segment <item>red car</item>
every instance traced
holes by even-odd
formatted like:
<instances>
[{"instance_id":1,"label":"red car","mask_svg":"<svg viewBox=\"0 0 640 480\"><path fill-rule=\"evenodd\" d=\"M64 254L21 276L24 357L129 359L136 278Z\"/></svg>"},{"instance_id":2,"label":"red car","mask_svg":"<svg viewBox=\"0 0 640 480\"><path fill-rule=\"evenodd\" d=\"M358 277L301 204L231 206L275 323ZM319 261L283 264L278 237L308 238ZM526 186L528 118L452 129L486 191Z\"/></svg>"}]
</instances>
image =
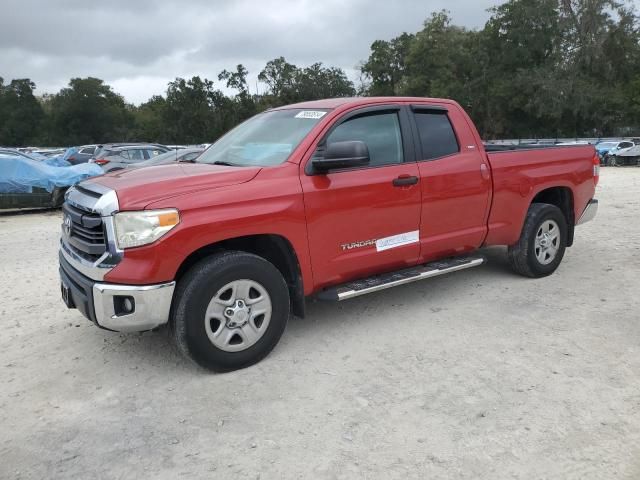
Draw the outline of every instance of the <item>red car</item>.
<instances>
[{"instance_id":1,"label":"red car","mask_svg":"<svg viewBox=\"0 0 640 480\"><path fill-rule=\"evenodd\" d=\"M212 145L192 164L175 164L109 174L81 183L67 193L59 261L63 297L68 307L77 309L102 328L126 332L148 330L169 322L181 351L201 365L216 371L239 369L261 360L276 346L291 313L304 316L306 297L339 301L387 288L479 265L485 260L476 250L488 245L507 245L510 264L517 273L533 278L553 274L574 238L574 227L593 218L598 207L594 195L599 173L599 161L593 146L514 147L510 150L487 152L471 120L457 102L423 98L360 98L314 101L269 110L244 122Z\"/></svg>"}]
</instances>

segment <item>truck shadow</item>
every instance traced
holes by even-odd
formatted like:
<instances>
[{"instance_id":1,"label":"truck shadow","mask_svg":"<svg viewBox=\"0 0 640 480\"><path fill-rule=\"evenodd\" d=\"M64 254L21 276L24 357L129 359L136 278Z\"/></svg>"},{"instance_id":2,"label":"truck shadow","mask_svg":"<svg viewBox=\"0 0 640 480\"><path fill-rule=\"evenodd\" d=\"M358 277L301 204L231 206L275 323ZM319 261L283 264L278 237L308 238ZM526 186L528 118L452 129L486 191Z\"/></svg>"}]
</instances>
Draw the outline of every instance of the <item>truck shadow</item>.
<instances>
[{"instance_id":1,"label":"truck shadow","mask_svg":"<svg viewBox=\"0 0 640 480\"><path fill-rule=\"evenodd\" d=\"M386 323L387 319L393 317L398 306L409 305L423 305L427 311L431 308L437 310L444 308L451 299L452 292L458 297L468 295L476 295L480 289L502 279L528 281L522 277L513 274L509 268L504 247L492 247L479 251L488 260L481 266L380 291L342 302L307 301L305 318L292 317L284 336L299 337L303 342L305 332L331 330L339 324L342 328L361 328L362 318L374 313L378 320L366 318L365 322L380 323ZM356 323L349 327L350 321L356 318L361 319Z\"/></svg>"},{"instance_id":2,"label":"truck shadow","mask_svg":"<svg viewBox=\"0 0 640 480\"><path fill-rule=\"evenodd\" d=\"M347 335L366 328L384 328L397 312L397 308L406 305L424 305L425 312L442 310L446 307L452 296L461 297L480 294L481 289L500 278L510 277L505 248L493 247L480 252L487 257L487 262L479 267L377 292L340 303L308 300L306 318L292 317L280 343L272 354L262 362L268 362L276 356L279 362L287 362L301 350L311 354L318 346L318 340L333 338L337 327ZM101 351L101 360L111 368L142 370L149 374L160 374L164 376L182 376L186 374L197 377L210 374L181 355L174 343L169 328L165 326L156 330L139 334L119 334L96 329L89 347Z\"/></svg>"}]
</instances>

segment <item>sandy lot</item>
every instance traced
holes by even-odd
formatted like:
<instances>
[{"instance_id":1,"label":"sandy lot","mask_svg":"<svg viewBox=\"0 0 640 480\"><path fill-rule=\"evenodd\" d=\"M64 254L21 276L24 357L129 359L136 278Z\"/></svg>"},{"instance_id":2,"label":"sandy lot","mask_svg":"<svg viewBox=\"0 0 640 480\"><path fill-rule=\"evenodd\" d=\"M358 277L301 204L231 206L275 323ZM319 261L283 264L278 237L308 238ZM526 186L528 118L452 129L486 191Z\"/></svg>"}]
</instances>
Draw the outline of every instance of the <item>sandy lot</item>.
<instances>
[{"instance_id":1,"label":"sandy lot","mask_svg":"<svg viewBox=\"0 0 640 480\"><path fill-rule=\"evenodd\" d=\"M97 329L77 313L66 309L59 297L56 255L60 212L0 215L0 478L86 478L413 479L464 478L581 479L640 478L640 169L604 169L598 195L602 204L597 220L578 229L575 242L555 276L531 281L508 272L502 249L490 249L488 265L363 297L341 304L309 304L307 319L292 319L279 347L263 362L247 370L221 375L206 373L180 357L165 331L126 336Z\"/></svg>"}]
</instances>

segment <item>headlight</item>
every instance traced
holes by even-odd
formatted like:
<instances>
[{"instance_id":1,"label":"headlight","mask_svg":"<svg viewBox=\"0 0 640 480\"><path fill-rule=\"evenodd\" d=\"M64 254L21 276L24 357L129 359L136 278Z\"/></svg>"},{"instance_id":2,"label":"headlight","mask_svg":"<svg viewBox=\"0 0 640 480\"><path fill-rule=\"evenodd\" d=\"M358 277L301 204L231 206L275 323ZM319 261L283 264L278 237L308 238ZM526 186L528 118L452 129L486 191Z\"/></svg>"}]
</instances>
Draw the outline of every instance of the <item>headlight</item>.
<instances>
[{"instance_id":1,"label":"headlight","mask_svg":"<svg viewBox=\"0 0 640 480\"><path fill-rule=\"evenodd\" d=\"M168 232L178 224L180 220L178 211L175 209L167 209L163 210L140 211L134 212L122 212L115 214L114 219L116 238L116 242L119 248L123 249L145 245L153 242L160 238Z\"/></svg>"}]
</instances>

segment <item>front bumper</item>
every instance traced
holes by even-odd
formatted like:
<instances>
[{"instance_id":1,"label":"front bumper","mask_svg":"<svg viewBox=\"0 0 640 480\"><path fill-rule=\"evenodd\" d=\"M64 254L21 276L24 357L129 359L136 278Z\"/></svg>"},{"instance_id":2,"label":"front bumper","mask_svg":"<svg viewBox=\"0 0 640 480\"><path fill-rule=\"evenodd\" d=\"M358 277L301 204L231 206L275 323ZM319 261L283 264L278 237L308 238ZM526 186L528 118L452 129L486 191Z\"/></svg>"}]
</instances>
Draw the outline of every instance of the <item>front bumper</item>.
<instances>
[{"instance_id":1,"label":"front bumper","mask_svg":"<svg viewBox=\"0 0 640 480\"><path fill-rule=\"evenodd\" d=\"M598 199L593 199L589 201L589 202L575 225L580 225L590 221L594 219L597 213L598 209Z\"/></svg>"},{"instance_id":2,"label":"front bumper","mask_svg":"<svg viewBox=\"0 0 640 480\"><path fill-rule=\"evenodd\" d=\"M67 306L78 309L82 314L101 328L122 332L133 332L150 330L168 322L173 294L175 287L175 282L171 282L153 285L139 286L101 283L92 280L74 269L60 252L60 275L63 291L67 298Z\"/></svg>"}]
</instances>

